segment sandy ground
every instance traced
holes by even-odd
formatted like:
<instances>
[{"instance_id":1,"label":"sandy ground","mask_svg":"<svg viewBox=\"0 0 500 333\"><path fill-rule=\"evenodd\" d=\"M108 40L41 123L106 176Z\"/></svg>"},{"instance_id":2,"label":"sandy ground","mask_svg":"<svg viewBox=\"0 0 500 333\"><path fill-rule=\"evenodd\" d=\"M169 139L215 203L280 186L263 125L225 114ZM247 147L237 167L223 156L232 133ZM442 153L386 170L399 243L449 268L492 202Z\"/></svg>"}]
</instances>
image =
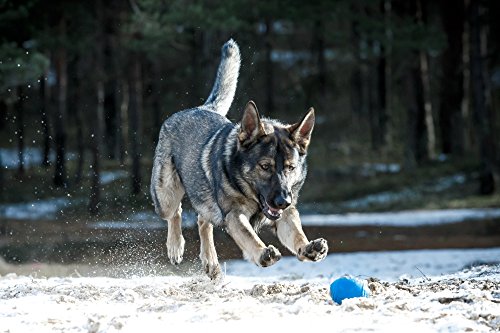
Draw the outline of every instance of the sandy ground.
<instances>
[{"instance_id":1,"label":"sandy ground","mask_svg":"<svg viewBox=\"0 0 500 333\"><path fill-rule=\"evenodd\" d=\"M5 272L6 267L14 270L28 268L3 265L3 275L0 279L0 332L136 332L146 329L150 332L162 332L177 327L232 329L237 328L283 329L316 328L342 332L487 332L500 330L500 264L481 265L465 268L453 273L442 274L438 271L449 271L460 265L466 266L483 258L490 259L498 255L500 249L478 250L385 252L344 255L332 255L325 261L316 265L296 265L295 258L284 258L280 272L258 275L251 264L237 260L227 262L225 279L215 283L195 272L183 272L182 276L173 275L155 276L131 275L125 278L78 276L78 270L66 276L44 278L41 270L31 276ZM338 271L327 268L337 262L342 265L357 260L359 268L349 273L365 273L372 292L372 297L346 300L342 305L333 304L328 289L331 280L339 276ZM418 278L407 273L411 263L428 257L429 264ZM363 260L377 262L378 271L374 272L374 265L362 265ZM399 271L388 264L399 257ZM453 257L457 259L453 265L442 265ZM327 270L335 273L326 277Z\"/></svg>"}]
</instances>

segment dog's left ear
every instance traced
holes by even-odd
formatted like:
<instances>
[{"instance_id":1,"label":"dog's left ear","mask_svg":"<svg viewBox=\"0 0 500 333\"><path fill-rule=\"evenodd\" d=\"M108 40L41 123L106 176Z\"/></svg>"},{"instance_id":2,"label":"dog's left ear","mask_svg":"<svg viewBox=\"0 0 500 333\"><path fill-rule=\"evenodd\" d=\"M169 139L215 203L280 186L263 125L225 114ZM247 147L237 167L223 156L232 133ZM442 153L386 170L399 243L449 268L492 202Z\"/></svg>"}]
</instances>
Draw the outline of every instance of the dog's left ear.
<instances>
[{"instance_id":1,"label":"dog's left ear","mask_svg":"<svg viewBox=\"0 0 500 333\"><path fill-rule=\"evenodd\" d=\"M315 115L314 110L311 106L303 118L300 122L290 126L288 129L290 131L292 139L297 143L299 147L299 152L304 155L307 151L307 148L310 142L311 136L314 127L315 119Z\"/></svg>"},{"instance_id":2,"label":"dog's left ear","mask_svg":"<svg viewBox=\"0 0 500 333\"><path fill-rule=\"evenodd\" d=\"M249 101L246 106L244 112L241 122L240 129L238 136L241 145L246 146L255 140L263 135L265 135L265 131L261 122L259 114L256 106L253 101Z\"/></svg>"}]
</instances>

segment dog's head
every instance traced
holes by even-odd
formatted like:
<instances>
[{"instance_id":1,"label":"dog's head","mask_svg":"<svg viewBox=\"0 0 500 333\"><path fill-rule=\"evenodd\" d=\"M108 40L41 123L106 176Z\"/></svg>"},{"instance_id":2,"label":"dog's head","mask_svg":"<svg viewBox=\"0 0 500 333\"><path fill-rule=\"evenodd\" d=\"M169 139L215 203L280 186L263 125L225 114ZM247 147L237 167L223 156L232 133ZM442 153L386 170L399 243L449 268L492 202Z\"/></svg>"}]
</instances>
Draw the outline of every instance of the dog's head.
<instances>
[{"instance_id":1,"label":"dog's head","mask_svg":"<svg viewBox=\"0 0 500 333\"><path fill-rule=\"evenodd\" d=\"M306 173L305 159L315 121L314 110L310 108L300 122L292 125L285 125L273 120L260 118L256 105L251 100L245 108L238 134L238 153L243 177L250 186L258 199L263 213L266 217L272 220L278 220L286 208L295 203L298 190L302 184Z\"/></svg>"}]
</instances>

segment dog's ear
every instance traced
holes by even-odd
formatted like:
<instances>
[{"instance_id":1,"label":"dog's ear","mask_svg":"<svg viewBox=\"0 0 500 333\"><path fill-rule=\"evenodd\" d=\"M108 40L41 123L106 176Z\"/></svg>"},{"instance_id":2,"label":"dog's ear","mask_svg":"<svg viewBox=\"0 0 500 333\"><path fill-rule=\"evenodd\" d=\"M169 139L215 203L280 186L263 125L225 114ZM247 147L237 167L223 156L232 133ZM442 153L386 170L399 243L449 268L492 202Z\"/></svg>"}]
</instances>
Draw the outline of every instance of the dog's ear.
<instances>
[{"instance_id":1,"label":"dog's ear","mask_svg":"<svg viewBox=\"0 0 500 333\"><path fill-rule=\"evenodd\" d=\"M289 126L288 130L290 131L292 139L297 143L299 147L299 152L304 155L307 151L307 148L310 142L311 136L314 127L315 119L315 115L314 110L311 106L303 118L300 122L293 125Z\"/></svg>"},{"instance_id":2,"label":"dog's ear","mask_svg":"<svg viewBox=\"0 0 500 333\"><path fill-rule=\"evenodd\" d=\"M244 112L241 122L240 129L238 136L241 145L246 146L252 142L256 139L265 134L265 132L262 124L260 118L256 105L253 101L249 101L246 106Z\"/></svg>"}]
</instances>

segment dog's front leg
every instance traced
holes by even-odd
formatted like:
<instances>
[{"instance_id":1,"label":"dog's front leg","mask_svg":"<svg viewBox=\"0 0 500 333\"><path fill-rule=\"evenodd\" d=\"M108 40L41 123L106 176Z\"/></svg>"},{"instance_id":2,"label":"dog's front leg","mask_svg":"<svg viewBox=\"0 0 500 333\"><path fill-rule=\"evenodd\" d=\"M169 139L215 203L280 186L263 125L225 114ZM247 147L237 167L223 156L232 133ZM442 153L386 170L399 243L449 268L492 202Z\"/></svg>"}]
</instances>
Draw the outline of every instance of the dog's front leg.
<instances>
[{"instance_id":1,"label":"dog's front leg","mask_svg":"<svg viewBox=\"0 0 500 333\"><path fill-rule=\"evenodd\" d=\"M243 213L239 211L231 211L226 217L225 223L227 231L243 252L245 258L252 261L262 267L267 267L272 265L280 259L281 259L281 253L273 245L266 246L258 236L252 227L247 216Z\"/></svg>"},{"instance_id":2,"label":"dog's front leg","mask_svg":"<svg viewBox=\"0 0 500 333\"><path fill-rule=\"evenodd\" d=\"M309 242L302 229L300 218L298 211L295 207L290 207L284 211L282 218L276 221L276 231L279 239L292 253L296 254L299 260L304 261L319 261L325 258L328 252L328 246L326 240L322 238L317 239Z\"/></svg>"}]
</instances>

